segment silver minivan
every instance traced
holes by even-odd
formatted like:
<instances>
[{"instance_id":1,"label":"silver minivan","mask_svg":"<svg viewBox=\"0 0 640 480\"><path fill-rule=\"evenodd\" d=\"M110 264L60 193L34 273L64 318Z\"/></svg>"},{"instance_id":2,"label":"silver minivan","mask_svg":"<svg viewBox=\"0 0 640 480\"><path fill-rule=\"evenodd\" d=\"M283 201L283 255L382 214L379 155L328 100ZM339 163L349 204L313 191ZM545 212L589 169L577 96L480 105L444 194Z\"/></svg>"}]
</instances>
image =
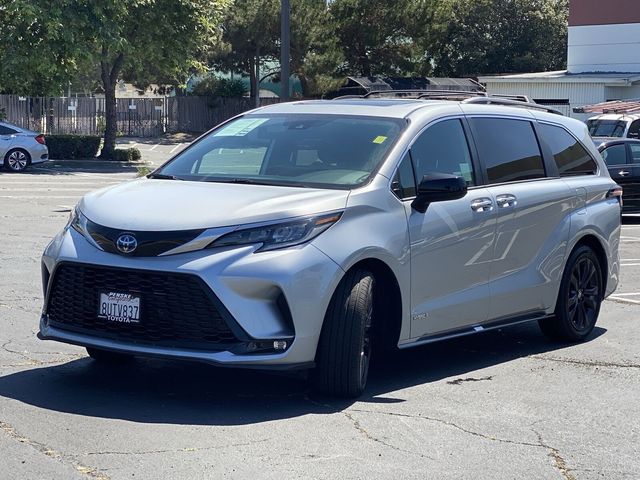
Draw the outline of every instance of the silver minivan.
<instances>
[{"instance_id":1,"label":"silver minivan","mask_svg":"<svg viewBox=\"0 0 640 480\"><path fill-rule=\"evenodd\" d=\"M325 393L353 397L364 391L372 353L384 348L407 348L524 322L537 321L547 336L565 341L583 341L593 331L603 299L612 293L618 284L621 189L611 178L583 123L524 104L519 106L493 105L485 97L464 100L354 99L286 103L253 110L216 127L146 177L87 194L76 207L66 227L46 246L41 267L45 298L38 337L84 346L95 360L115 362L141 355L200 361L223 366L277 369L308 369L313 388Z\"/></svg>"}]
</instances>

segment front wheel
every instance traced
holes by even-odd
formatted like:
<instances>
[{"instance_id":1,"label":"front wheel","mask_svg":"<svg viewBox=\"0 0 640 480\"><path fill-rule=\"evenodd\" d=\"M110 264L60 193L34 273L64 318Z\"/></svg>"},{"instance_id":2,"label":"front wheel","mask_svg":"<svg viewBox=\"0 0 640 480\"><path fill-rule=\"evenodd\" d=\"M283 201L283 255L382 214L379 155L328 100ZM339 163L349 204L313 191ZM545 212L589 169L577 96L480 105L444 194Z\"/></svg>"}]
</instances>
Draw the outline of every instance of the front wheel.
<instances>
[{"instance_id":1,"label":"front wheel","mask_svg":"<svg viewBox=\"0 0 640 480\"><path fill-rule=\"evenodd\" d=\"M311 376L314 389L322 394L353 398L362 394L366 385L372 349L373 292L375 283L373 275L368 270L358 269L348 272L341 282L333 296L325 317L316 357L316 367Z\"/></svg>"},{"instance_id":2,"label":"front wheel","mask_svg":"<svg viewBox=\"0 0 640 480\"><path fill-rule=\"evenodd\" d=\"M599 262L592 249L583 245L573 251L568 261L563 274L554 317L541 320L539 324L544 334L555 340L576 342L582 341L591 333L595 326L603 297L603 278Z\"/></svg>"}]
</instances>

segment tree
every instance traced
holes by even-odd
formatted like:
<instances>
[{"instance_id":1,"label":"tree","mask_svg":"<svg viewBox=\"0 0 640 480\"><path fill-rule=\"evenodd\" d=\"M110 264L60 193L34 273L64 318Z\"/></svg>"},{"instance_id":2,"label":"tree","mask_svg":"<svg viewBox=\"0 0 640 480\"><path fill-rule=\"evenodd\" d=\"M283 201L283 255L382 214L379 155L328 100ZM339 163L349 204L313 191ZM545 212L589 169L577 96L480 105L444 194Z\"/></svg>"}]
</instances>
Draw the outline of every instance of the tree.
<instances>
[{"instance_id":1,"label":"tree","mask_svg":"<svg viewBox=\"0 0 640 480\"><path fill-rule=\"evenodd\" d=\"M179 84L184 82L191 71L205 69L201 61L219 40L219 23L228 0L14 0L9 6L14 16L7 16L10 26L4 31L0 43L1 61L0 84L16 93L59 93L74 76L92 69L99 75L105 95L105 114L106 126L102 155L108 159L113 155L117 127L115 90L117 81L122 79L140 84L158 83L165 84ZM31 83L25 87L20 86L20 77L26 71Z\"/></svg>"},{"instance_id":2,"label":"tree","mask_svg":"<svg viewBox=\"0 0 640 480\"><path fill-rule=\"evenodd\" d=\"M279 16L280 0L241 0L235 2L227 12L222 21L222 38L225 44L213 59L213 64L218 68L250 75L250 96L255 97L259 89L260 67L264 60L274 60L279 54Z\"/></svg>"},{"instance_id":3,"label":"tree","mask_svg":"<svg viewBox=\"0 0 640 480\"><path fill-rule=\"evenodd\" d=\"M330 4L329 11L335 34L339 41L345 61L342 67L343 73L363 76L384 75L410 75L415 71L420 55L410 34L410 27L414 22L413 15L418 0L397 0L393 2L386 0L336 0Z\"/></svg>"},{"instance_id":4,"label":"tree","mask_svg":"<svg viewBox=\"0 0 640 480\"><path fill-rule=\"evenodd\" d=\"M442 0L430 24L430 31L422 36L420 43L431 60L429 67L433 68L435 74L445 76L469 76L481 74L555 70L564 68L566 61L566 46L568 7L568 0Z\"/></svg>"}]
</instances>

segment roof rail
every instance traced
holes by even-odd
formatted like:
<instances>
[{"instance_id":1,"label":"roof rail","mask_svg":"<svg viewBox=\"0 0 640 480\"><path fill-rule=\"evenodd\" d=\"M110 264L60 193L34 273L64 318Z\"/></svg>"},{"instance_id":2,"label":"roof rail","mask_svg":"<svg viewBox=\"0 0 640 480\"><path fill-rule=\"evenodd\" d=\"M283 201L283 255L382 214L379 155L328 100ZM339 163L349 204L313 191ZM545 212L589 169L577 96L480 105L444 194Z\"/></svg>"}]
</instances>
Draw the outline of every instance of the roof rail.
<instances>
[{"instance_id":1,"label":"roof rail","mask_svg":"<svg viewBox=\"0 0 640 480\"><path fill-rule=\"evenodd\" d=\"M500 105L517 107L529 109L535 109L559 115L563 115L562 112L552 108L534 103L495 97L474 97L462 101L462 103L473 104Z\"/></svg>"},{"instance_id":2,"label":"roof rail","mask_svg":"<svg viewBox=\"0 0 640 480\"><path fill-rule=\"evenodd\" d=\"M361 98L369 98L376 97L381 98L385 97L419 99L433 97L445 97L457 96L472 97L480 95L486 95L486 92L480 92L457 90L436 90L414 89L408 89L406 90L377 90L369 92L361 96Z\"/></svg>"}]
</instances>

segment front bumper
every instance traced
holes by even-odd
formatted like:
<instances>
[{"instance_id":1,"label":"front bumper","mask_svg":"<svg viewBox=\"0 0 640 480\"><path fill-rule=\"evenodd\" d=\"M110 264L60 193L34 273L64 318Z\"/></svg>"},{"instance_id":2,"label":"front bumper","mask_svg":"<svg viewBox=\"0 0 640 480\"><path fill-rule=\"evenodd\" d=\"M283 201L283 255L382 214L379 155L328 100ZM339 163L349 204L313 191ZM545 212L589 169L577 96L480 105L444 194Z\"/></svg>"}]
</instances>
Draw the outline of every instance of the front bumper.
<instances>
[{"instance_id":1,"label":"front bumper","mask_svg":"<svg viewBox=\"0 0 640 480\"><path fill-rule=\"evenodd\" d=\"M47 312L48 292L38 338L140 355L200 361L219 365L274 368L295 368L312 366L325 312L335 287L342 275L340 267L311 244L276 251L255 253L255 247L246 247L204 250L163 257L131 257L99 251L74 229L67 229L54 238L43 254L43 284L50 290L56 267L63 263L91 265L163 273L196 275L213 292L246 335L242 342L260 342L263 346L275 340L288 339L287 350L279 352L250 351L237 348L221 350L217 344L210 348L186 348L181 345L164 346L101 336L99 332L73 331L48 322ZM278 303L285 299L291 315L283 315Z\"/></svg>"}]
</instances>

